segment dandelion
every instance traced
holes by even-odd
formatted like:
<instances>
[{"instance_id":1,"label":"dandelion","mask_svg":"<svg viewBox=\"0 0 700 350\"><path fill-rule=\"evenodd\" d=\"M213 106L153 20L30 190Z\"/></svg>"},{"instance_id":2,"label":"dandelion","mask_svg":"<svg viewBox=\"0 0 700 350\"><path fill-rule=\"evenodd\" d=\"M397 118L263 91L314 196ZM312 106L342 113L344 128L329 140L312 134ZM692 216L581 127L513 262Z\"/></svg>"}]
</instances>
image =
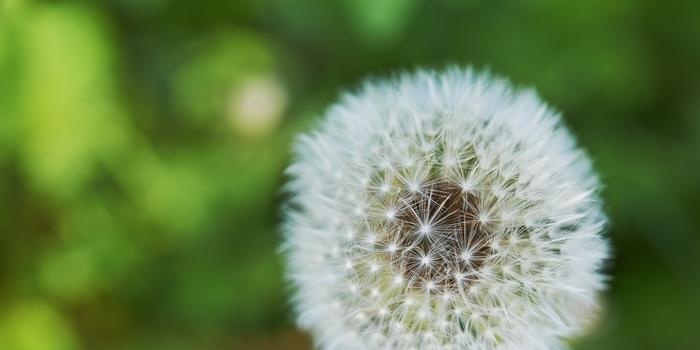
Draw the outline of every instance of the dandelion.
<instances>
[{"instance_id":1,"label":"dandelion","mask_svg":"<svg viewBox=\"0 0 700 350\"><path fill-rule=\"evenodd\" d=\"M555 113L531 91L514 90L507 81L469 70L453 68L444 72L421 71L391 80L367 82L358 93L345 95L339 103L331 107L317 130L298 139L287 188L292 195L285 212L285 250L288 260L288 276L295 288L294 302L300 326L312 333L319 349L566 349L565 340L582 332L595 313L598 293L604 288L605 277L599 271L609 252L607 241L601 236L606 221L598 195L599 182L587 157Z\"/></svg>"}]
</instances>

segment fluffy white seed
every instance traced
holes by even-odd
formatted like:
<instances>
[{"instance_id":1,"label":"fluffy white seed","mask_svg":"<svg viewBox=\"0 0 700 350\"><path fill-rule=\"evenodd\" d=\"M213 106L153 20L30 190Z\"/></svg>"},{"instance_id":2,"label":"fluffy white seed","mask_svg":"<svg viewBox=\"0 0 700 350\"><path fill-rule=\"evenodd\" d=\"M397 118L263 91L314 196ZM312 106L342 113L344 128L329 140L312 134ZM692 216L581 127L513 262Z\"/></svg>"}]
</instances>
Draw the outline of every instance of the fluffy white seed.
<instances>
[{"instance_id":1,"label":"fluffy white seed","mask_svg":"<svg viewBox=\"0 0 700 350\"><path fill-rule=\"evenodd\" d=\"M445 72L421 71L391 80L368 82L358 93L345 95L339 103L331 107L316 131L298 138L287 189L292 195L285 213L285 251L288 261L288 275L295 288L294 302L300 326L311 332L318 347L325 349L562 349L566 338L579 334L597 310L597 296L606 278L598 271L608 255L608 244L601 235L606 222L598 195L599 183L584 152L580 150L558 116L532 92L514 90L507 81L469 70L451 69Z\"/></svg>"}]
</instances>

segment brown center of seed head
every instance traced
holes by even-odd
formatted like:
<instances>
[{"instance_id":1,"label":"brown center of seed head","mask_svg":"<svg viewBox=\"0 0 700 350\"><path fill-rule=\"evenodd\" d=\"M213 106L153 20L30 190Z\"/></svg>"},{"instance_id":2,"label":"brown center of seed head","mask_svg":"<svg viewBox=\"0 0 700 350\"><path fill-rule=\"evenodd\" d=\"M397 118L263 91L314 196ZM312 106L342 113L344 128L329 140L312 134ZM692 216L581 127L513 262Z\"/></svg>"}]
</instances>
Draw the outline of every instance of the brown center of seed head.
<instances>
[{"instance_id":1,"label":"brown center of seed head","mask_svg":"<svg viewBox=\"0 0 700 350\"><path fill-rule=\"evenodd\" d=\"M454 292L477 281L479 271L490 252L488 227L479 221L479 212L481 205L479 199L475 194L463 191L459 186L446 182L438 182L412 193L407 191L401 195L400 208L392 225L393 239L398 250L392 259L392 264L402 271L409 287L432 293L447 292Z\"/></svg>"}]
</instances>

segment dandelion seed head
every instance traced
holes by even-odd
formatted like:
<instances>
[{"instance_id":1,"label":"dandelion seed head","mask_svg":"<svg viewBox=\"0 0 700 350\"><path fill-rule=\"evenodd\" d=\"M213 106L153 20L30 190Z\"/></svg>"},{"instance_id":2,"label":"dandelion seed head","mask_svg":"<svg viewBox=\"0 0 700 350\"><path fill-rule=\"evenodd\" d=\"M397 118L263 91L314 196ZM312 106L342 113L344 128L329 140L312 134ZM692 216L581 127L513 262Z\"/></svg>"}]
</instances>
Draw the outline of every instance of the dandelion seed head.
<instances>
[{"instance_id":1,"label":"dandelion seed head","mask_svg":"<svg viewBox=\"0 0 700 350\"><path fill-rule=\"evenodd\" d=\"M293 195L285 213L285 246L289 277L295 288L294 302L299 325L313 334L318 347L325 349L562 349L566 338L578 335L593 316L606 277L598 271L608 255L608 243L602 236L606 221L598 195L599 183L588 158L554 112L530 91L514 90L507 81L469 70L451 69L444 72L421 71L391 80L367 83L358 93L346 95L326 113L325 119L313 133L301 136L296 144L295 159L287 171L291 178L286 189Z\"/></svg>"}]
</instances>

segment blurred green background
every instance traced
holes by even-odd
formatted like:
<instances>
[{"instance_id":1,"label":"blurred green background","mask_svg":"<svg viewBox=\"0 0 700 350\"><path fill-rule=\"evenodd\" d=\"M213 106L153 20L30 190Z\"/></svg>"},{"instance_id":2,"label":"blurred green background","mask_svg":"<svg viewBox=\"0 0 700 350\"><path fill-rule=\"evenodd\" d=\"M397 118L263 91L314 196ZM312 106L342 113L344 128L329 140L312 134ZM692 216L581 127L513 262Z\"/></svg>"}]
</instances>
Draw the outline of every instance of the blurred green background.
<instances>
[{"instance_id":1,"label":"blurred green background","mask_svg":"<svg viewBox=\"0 0 700 350\"><path fill-rule=\"evenodd\" d=\"M573 341L574 349L700 349L700 2L677 0L474 1L464 0L318 0L224 0L202 1L145 0L58 1L0 0L0 350L146 349L309 349L310 339L293 327L281 259L278 255L280 187L294 135L308 128L342 89L355 87L366 74L380 75L421 66L441 68L451 63L472 64L511 77L517 84L535 86L546 101L564 112L567 122L589 151L606 185L605 194L616 258L609 268L612 286L604 298L606 311L589 336Z\"/></svg>"}]
</instances>

